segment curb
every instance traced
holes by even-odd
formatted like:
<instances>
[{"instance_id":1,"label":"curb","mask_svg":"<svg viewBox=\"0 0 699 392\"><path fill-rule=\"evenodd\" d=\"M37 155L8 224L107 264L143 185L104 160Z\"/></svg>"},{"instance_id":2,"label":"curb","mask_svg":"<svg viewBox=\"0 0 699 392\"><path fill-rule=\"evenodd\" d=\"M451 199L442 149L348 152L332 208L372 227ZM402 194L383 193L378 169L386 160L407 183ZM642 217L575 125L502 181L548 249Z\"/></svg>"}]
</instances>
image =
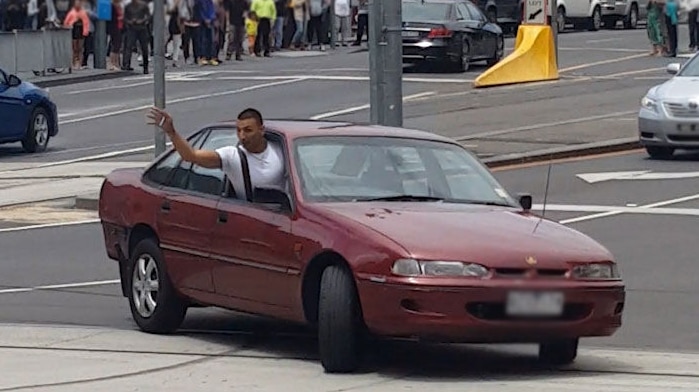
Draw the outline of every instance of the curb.
<instances>
[{"instance_id":1,"label":"curb","mask_svg":"<svg viewBox=\"0 0 699 392\"><path fill-rule=\"evenodd\" d=\"M36 81L26 80L26 81L35 85L41 88L45 88L62 86L80 83L104 80L116 79L119 78L137 75L135 71L121 71L107 72L103 73L72 77L64 77L56 76L56 79L45 79Z\"/></svg>"},{"instance_id":2,"label":"curb","mask_svg":"<svg viewBox=\"0 0 699 392\"><path fill-rule=\"evenodd\" d=\"M484 164L490 168L494 168L518 164L541 162L559 159L578 157L608 153L626 151L642 148L638 138L633 137L581 144L570 146L539 150L523 153L506 154L496 157L480 159Z\"/></svg>"}]
</instances>

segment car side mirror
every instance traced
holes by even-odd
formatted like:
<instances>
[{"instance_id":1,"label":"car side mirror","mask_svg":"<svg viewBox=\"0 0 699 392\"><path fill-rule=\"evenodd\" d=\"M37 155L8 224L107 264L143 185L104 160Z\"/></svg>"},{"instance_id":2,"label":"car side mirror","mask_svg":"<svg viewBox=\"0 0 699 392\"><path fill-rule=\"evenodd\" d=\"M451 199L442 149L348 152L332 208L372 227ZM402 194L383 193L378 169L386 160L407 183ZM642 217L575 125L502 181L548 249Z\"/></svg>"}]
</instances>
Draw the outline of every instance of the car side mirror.
<instances>
[{"instance_id":1,"label":"car side mirror","mask_svg":"<svg viewBox=\"0 0 699 392\"><path fill-rule=\"evenodd\" d=\"M10 75L8 78L8 83L9 87L15 87L21 85L22 82L21 81L16 75Z\"/></svg>"},{"instance_id":2,"label":"car side mirror","mask_svg":"<svg viewBox=\"0 0 699 392\"><path fill-rule=\"evenodd\" d=\"M277 205L284 211L291 211L291 200L286 192L278 188L272 188L256 187L254 190L253 201L254 203L267 204Z\"/></svg>"},{"instance_id":3,"label":"car side mirror","mask_svg":"<svg viewBox=\"0 0 699 392\"><path fill-rule=\"evenodd\" d=\"M678 73L680 71L681 67L680 63L670 63L669 65L668 63L666 70L668 74L674 75Z\"/></svg>"},{"instance_id":4,"label":"car side mirror","mask_svg":"<svg viewBox=\"0 0 699 392\"><path fill-rule=\"evenodd\" d=\"M521 193L523 194L519 194L519 203L523 210L527 211L527 212L531 210L533 203L533 199L531 195L526 193Z\"/></svg>"}]
</instances>

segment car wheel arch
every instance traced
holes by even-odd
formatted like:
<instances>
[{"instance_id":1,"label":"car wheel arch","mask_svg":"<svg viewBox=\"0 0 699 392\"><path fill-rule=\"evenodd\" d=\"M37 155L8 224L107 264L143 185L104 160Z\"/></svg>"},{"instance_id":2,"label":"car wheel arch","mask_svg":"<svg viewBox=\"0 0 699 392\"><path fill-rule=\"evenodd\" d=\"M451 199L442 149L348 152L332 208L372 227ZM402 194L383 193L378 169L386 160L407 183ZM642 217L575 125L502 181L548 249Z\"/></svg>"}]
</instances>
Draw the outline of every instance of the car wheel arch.
<instances>
[{"instance_id":1,"label":"car wheel arch","mask_svg":"<svg viewBox=\"0 0 699 392\"><path fill-rule=\"evenodd\" d=\"M321 279L325 269L332 265L336 265L344 267L351 271L351 268L346 258L336 251L329 249L324 249L310 259L304 271L301 288L302 303L304 316L307 322L312 325L317 325L319 313L319 304Z\"/></svg>"},{"instance_id":2,"label":"car wheel arch","mask_svg":"<svg viewBox=\"0 0 699 392\"><path fill-rule=\"evenodd\" d=\"M49 135L54 137L57 133L57 125L58 119L54 117L53 113L49 105L43 100L38 102L35 106L35 108L40 108L44 109L48 118L49 122Z\"/></svg>"},{"instance_id":3,"label":"car wheel arch","mask_svg":"<svg viewBox=\"0 0 699 392\"><path fill-rule=\"evenodd\" d=\"M127 248L124 253L124 259L120 261L121 286L123 295L127 297L129 288L127 286L127 278L131 272L129 264L129 260L134 249L143 239L151 238L159 245L159 238L155 230L150 225L142 223L138 223L129 230L127 241Z\"/></svg>"}]
</instances>

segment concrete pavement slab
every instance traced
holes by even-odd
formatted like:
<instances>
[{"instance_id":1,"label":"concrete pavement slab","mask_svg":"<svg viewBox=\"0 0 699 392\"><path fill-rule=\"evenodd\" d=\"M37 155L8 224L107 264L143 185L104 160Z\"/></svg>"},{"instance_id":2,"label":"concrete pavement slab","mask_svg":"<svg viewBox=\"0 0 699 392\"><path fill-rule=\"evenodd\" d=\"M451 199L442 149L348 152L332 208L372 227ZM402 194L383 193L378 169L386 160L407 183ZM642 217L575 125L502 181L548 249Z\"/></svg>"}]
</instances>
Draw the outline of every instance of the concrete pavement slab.
<instances>
[{"instance_id":1,"label":"concrete pavement slab","mask_svg":"<svg viewBox=\"0 0 699 392\"><path fill-rule=\"evenodd\" d=\"M0 172L0 180L4 179L55 178L96 177L103 177L107 174L116 169L127 168L143 168L148 162L136 161L109 162L97 161L90 161L88 162L78 162L59 165L13 170L13 171Z\"/></svg>"},{"instance_id":2,"label":"concrete pavement slab","mask_svg":"<svg viewBox=\"0 0 699 392\"><path fill-rule=\"evenodd\" d=\"M36 183L5 189L0 193L0 207L58 199L63 198L68 198L85 193L90 193L99 189L104 180L102 177L83 177L81 178L73 178L61 180L56 180L48 182Z\"/></svg>"},{"instance_id":3,"label":"concrete pavement slab","mask_svg":"<svg viewBox=\"0 0 699 392\"><path fill-rule=\"evenodd\" d=\"M201 339L182 336L158 336L135 331L119 331L97 328L0 325L0 336L11 336L0 341L0 365L5 373L13 376L0 378L0 391L15 388L31 388L38 391L95 391L133 390L168 391L228 390L243 391L399 391L437 388L446 391L513 392L531 388L546 392L561 391L633 392L666 390L695 391L699 376L699 355L691 353L583 349L576 364L558 369L548 369L537 365L531 351L527 353L510 350L505 346L433 346L399 345L378 356L379 361L369 365L370 369L351 375L325 375L313 351L297 347L294 355L265 355L264 341L245 340L239 345L228 342L213 346ZM468 365L456 358L469 358ZM59 344L71 346L58 348Z\"/></svg>"}]
</instances>

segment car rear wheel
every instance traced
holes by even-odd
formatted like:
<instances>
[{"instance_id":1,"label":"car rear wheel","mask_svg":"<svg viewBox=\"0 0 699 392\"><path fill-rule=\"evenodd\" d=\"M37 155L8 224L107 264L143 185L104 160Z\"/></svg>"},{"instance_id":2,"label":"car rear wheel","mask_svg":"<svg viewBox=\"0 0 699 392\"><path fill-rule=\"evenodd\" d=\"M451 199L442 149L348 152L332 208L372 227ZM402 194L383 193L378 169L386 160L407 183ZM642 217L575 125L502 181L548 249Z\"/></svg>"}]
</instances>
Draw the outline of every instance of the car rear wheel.
<instances>
[{"instance_id":1,"label":"car rear wheel","mask_svg":"<svg viewBox=\"0 0 699 392\"><path fill-rule=\"evenodd\" d=\"M503 38L502 36L498 38L498 41L494 56L486 61L488 66L492 66L498 63L502 58L504 54L504 36Z\"/></svg>"},{"instance_id":2,"label":"car rear wheel","mask_svg":"<svg viewBox=\"0 0 699 392\"><path fill-rule=\"evenodd\" d=\"M130 267L131 272L128 276L128 297L132 316L140 329L146 332L162 334L175 332L182 323L187 311L187 304L175 291L166 271L163 255L159 247L153 239L148 238L139 242L131 252Z\"/></svg>"},{"instance_id":3,"label":"car rear wheel","mask_svg":"<svg viewBox=\"0 0 699 392\"><path fill-rule=\"evenodd\" d=\"M670 147L660 146L646 146L646 150L649 156L653 159L668 159L672 157L674 153L674 148Z\"/></svg>"},{"instance_id":4,"label":"car rear wheel","mask_svg":"<svg viewBox=\"0 0 699 392\"><path fill-rule=\"evenodd\" d=\"M547 364L556 365L564 365L572 363L577 356L579 339L570 339L565 340L541 343L539 346L539 360Z\"/></svg>"},{"instance_id":5,"label":"car rear wheel","mask_svg":"<svg viewBox=\"0 0 699 392\"><path fill-rule=\"evenodd\" d=\"M467 72L470 68L470 45L468 42L464 42L462 49L460 58L456 59L454 64L458 70L458 72Z\"/></svg>"},{"instance_id":6,"label":"car rear wheel","mask_svg":"<svg viewBox=\"0 0 699 392\"><path fill-rule=\"evenodd\" d=\"M324 270L321 279L319 304L318 327L319 350L321 363L327 373L346 373L355 371L359 366L362 354L364 328L358 296L351 272L346 268L332 264Z\"/></svg>"},{"instance_id":7,"label":"car rear wheel","mask_svg":"<svg viewBox=\"0 0 699 392\"><path fill-rule=\"evenodd\" d=\"M636 3L633 3L629 15L626 16L624 20L624 28L627 29L635 29L637 28L638 20L638 7Z\"/></svg>"},{"instance_id":8,"label":"car rear wheel","mask_svg":"<svg viewBox=\"0 0 699 392\"><path fill-rule=\"evenodd\" d=\"M38 107L33 110L28 123L26 135L24 140L22 140L22 145L24 150L29 153L42 152L46 150L50 136L48 114L46 110L42 107Z\"/></svg>"}]
</instances>

